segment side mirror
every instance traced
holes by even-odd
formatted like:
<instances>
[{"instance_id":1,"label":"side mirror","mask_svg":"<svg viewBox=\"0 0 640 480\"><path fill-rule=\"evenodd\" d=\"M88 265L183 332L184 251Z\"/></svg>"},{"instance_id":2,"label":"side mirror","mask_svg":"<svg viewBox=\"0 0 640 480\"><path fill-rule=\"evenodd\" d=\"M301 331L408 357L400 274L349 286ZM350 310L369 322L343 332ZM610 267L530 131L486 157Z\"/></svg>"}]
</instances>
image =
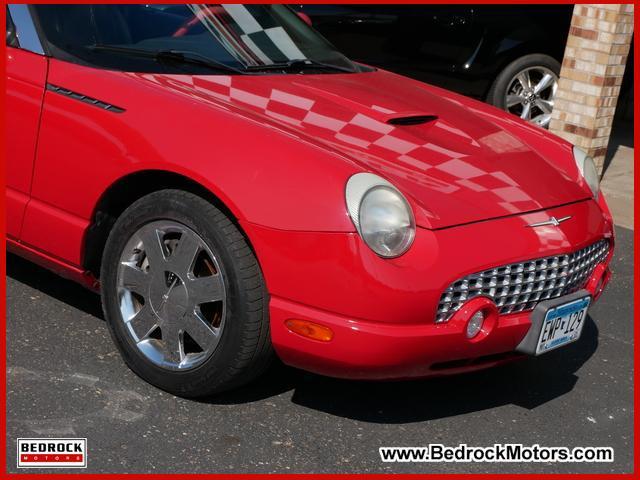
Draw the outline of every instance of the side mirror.
<instances>
[{"instance_id":1,"label":"side mirror","mask_svg":"<svg viewBox=\"0 0 640 480\"><path fill-rule=\"evenodd\" d=\"M7 17L6 34L6 45L11 46L18 46L18 42L16 30L14 25L10 18Z\"/></svg>"},{"instance_id":2,"label":"side mirror","mask_svg":"<svg viewBox=\"0 0 640 480\"><path fill-rule=\"evenodd\" d=\"M307 25L311 27L312 25L312 21L311 19L306 13L298 11L299 12L296 12L299 18L303 20Z\"/></svg>"}]
</instances>

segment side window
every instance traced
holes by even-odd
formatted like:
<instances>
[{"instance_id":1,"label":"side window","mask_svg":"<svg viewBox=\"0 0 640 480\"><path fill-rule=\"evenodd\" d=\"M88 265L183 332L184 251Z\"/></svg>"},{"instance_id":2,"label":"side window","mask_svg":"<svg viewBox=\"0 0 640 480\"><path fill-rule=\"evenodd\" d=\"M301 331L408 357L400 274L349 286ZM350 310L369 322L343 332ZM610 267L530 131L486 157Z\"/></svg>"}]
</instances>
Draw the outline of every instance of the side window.
<instances>
[{"instance_id":1,"label":"side window","mask_svg":"<svg viewBox=\"0 0 640 480\"><path fill-rule=\"evenodd\" d=\"M15 25L12 20L9 10L7 5L6 10L6 46L19 47L19 44Z\"/></svg>"}]
</instances>

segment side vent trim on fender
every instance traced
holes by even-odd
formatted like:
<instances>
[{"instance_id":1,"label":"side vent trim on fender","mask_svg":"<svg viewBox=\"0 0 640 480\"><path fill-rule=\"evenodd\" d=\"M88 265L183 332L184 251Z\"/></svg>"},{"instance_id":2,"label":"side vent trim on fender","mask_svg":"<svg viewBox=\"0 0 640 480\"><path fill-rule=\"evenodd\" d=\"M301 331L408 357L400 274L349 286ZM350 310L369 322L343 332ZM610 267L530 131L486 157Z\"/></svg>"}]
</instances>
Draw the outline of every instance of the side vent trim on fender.
<instances>
[{"instance_id":1,"label":"side vent trim on fender","mask_svg":"<svg viewBox=\"0 0 640 480\"><path fill-rule=\"evenodd\" d=\"M114 105L76 92L48 83L47 82L46 88L50 91L85 103L114 113L121 113L125 112L125 109Z\"/></svg>"}]
</instances>

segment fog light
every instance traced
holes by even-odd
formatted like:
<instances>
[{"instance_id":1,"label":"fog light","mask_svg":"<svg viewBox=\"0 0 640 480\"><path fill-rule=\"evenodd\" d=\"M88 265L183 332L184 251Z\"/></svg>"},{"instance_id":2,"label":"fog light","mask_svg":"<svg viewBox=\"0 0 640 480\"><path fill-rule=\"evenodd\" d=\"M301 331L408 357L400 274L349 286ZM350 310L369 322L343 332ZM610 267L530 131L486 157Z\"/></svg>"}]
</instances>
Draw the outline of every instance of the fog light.
<instances>
[{"instance_id":1,"label":"fog light","mask_svg":"<svg viewBox=\"0 0 640 480\"><path fill-rule=\"evenodd\" d=\"M471 339L475 337L481 330L483 325L484 319L484 314L482 310L476 312L469 321L467 325L466 332L467 338Z\"/></svg>"}]
</instances>

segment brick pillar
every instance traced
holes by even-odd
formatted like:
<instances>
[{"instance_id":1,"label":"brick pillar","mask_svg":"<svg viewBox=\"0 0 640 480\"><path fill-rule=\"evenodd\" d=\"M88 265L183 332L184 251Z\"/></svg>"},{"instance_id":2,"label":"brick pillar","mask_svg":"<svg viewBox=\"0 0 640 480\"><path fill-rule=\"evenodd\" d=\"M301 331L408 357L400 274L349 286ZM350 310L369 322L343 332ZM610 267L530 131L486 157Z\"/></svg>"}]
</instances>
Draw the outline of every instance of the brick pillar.
<instances>
[{"instance_id":1,"label":"brick pillar","mask_svg":"<svg viewBox=\"0 0 640 480\"><path fill-rule=\"evenodd\" d=\"M550 124L551 131L583 149L593 157L598 168L602 170L617 101L633 34L633 22L634 6L630 4L581 4L575 5Z\"/></svg>"}]
</instances>

